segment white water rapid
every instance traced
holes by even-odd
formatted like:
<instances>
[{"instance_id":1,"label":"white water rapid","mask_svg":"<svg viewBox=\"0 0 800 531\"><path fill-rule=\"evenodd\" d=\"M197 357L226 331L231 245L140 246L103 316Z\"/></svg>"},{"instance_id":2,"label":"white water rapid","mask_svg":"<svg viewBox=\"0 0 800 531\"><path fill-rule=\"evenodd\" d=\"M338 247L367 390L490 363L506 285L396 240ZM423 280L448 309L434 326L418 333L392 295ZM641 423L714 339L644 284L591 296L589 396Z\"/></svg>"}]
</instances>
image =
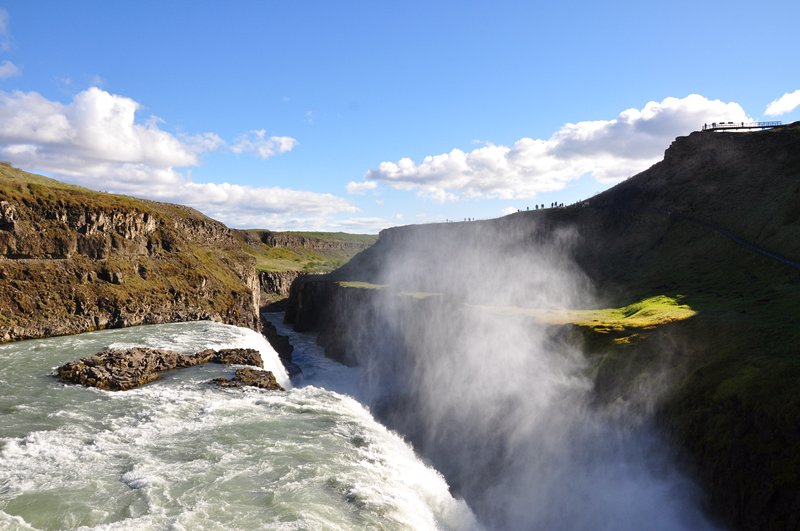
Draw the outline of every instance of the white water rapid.
<instances>
[{"instance_id":1,"label":"white water rapid","mask_svg":"<svg viewBox=\"0 0 800 531\"><path fill-rule=\"evenodd\" d=\"M471 529L477 525L466 503L452 497L442 476L420 460L403 440L374 420L370 412L353 398L318 385L327 378L345 391L354 371L308 353L298 355L307 377L285 393L235 389L223 391L204 382L233 370L213 364L170 372L154 383L132 391L108 392L61 384L50 374L55 366L106 348L142 345L190 353L206 348L250 347L259 349L266 365L286 387L291 387L274 351L262 336L250 330L206 322L147 326L0 345L0 525L0 529L288 529Z\"/></svg>"}]
</instances>

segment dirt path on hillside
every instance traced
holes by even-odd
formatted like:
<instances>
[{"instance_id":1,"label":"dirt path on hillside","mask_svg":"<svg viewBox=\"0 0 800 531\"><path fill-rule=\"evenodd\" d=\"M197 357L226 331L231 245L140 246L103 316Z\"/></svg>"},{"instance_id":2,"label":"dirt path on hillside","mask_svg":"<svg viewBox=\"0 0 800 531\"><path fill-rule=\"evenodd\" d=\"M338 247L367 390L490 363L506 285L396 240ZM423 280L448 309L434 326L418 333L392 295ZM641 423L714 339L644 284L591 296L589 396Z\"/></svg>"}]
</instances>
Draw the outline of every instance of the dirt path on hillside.
<instances>
[{"instance_id":1,"label":"dirt path on hillside","mask_svg":"<svg viewBox=\"0 0 800 531\"><path fill-rule=\"evenodd\" d=\"M794 268L800 270L800 262L795 261L773 252L767 250L740 237L734 233L726 229L708 222L699 219L684 215L669 214L674 219L689 221L707 228L716 232L736 243L752 251L765 256Z\"/></svg>"}]
</instances>

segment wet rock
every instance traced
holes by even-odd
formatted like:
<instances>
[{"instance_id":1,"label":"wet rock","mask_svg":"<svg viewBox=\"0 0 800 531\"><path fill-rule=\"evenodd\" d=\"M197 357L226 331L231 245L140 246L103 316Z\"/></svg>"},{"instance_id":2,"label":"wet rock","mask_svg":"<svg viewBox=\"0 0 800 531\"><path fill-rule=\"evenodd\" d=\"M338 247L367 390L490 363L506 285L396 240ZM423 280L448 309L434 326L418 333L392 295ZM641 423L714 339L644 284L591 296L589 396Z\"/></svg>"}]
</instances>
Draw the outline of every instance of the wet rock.
<instances>
[{"instance_id":1,"label":"wet rock","mask_svg":"<svg viewBox=\"0 0 800 531\"><path fill-rule=\"evenodd\" d=\"M281 360L285 362L291 362L294 348L290 342L288 336L280 335L274 325L265 319L262 319L262 330L269 343L278 354Z\"/></svg>"},{"instance_id":2,"label":"wet rock","mask_svg":"<svg viewBox=\"0 0 800 531\"><path fill-rule=\"evenodd\" d=\"M302 371L301 367L293 362L285 362L285 360L283 364L287 372L291 379L301 375L302 375Z\"/></svg>"},{"instance_id":3,"label":"wet rock","mask_svg":"<svg viewBox=\"0 0 800 531\"><path fill-rule=\"evenodd\" d=\"M190 366L182 359L186 356L170 351L145 348L132 348L124 350L109 350L65 364L57 369L56 375L62 382L80 384L85 386L108 390L126 390L146 384L158 378L161 372L181 366Z\"/></svg>"},{"instance_id":4,"label":"wet rock","mask_svg":"<svg viewBox=\"0 0 800 531\"><path fill-rule=\"evenodd\" d=\"M211 382L221 387L229 388L234 387L254 387L267 390L275 390L284 391L284 389L277 381L274 375L271 371L267 371L247 368L241 368L236 370L234 377L230 379L221 377L211 380Z\"/></svg>"},{"instance_id":5,"label":"wet rock","mask_svg":"<svg viewBox=\"0 0 800 531\"><path fill-rule=\"evenodd\" d=\"M263 367L263 361L259 352L255 349L235 348L230 349L223 349L216 351L212 349L208 349L197 353L195 356L207 359L207 362L212 362L226 364L230 364L251 365L259 367Z\"/></svg>"},{"instance_id":6,"label":"wet rock","mask_svg":"<svg viewBox=\"0 0 800 531\"><path fill-rule=\"evenodd\" d=\"M270 322L269 322L262 313L262 332L272 347L278 354L281 362L291 378L295 377L303 373L301 368L291 360L294 349L289 340L289 337L278 333L276 327Z\"/></svg>"},{"instance_id":7,"label":"wet rock","mask_svg":"<svg viewBox=\"0 0 800 531\"><path fill-rule=\"evenodd\" d=\"M211 362L227 364L243 364L263 367L263 360L256 349L224 349L217 351L209 349L190 355L186 355L167 350L135 347L127 349L116 349L104 351L63 365L56 370L56 375L62 382L77 384L107 390L128 390L156 380L163 372L174 369L184 368Z\"/></svg>"}]
</instances>

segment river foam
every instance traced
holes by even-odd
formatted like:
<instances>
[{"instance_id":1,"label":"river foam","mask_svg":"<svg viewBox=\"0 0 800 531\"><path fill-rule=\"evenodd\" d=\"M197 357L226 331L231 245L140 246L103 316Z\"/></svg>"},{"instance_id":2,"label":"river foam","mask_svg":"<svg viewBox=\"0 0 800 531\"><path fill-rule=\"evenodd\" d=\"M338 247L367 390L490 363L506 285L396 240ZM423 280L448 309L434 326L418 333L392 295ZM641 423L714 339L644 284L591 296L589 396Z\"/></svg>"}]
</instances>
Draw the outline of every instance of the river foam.
<instances>
[{"instance_id":1,"label":"river foam","mask_svg":"<svg viewBox=\"0 0 800 531\"><path fill-rule=\"evenodd\" d=\"M202 529L259 528L282 529L469 529L478 526L465 503L452 497L443 476L420 460L401 438L375 421L369 411L349 396L309 384L283 393L218 389L203 383L232 369L211 365L170 372L153 384L127 392L113 393L60 384L49 375L53 366L110 346L145 345L191 353L202 348L258 347L268 368L278 368L279 359L263 338L252 331L211 323L187 323L142 327L11 344L0 347L0 377L9 390L0 400L4 422L0 428L0 529ZM281 366L277 378L289 383Z\"/></svg>"}]
</instances>

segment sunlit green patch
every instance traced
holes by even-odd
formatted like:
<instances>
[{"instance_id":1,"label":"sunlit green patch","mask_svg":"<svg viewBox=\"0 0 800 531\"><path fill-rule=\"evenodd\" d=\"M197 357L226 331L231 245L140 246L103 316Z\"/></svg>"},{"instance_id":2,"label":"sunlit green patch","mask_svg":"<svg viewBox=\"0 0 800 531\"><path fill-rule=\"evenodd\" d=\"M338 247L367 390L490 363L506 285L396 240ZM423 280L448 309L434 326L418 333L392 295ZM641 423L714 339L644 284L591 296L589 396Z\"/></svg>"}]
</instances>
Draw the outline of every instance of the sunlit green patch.
<instances>
[{"instance_id":1,"label":"sunlit green patch","mask_svg":"<svg viewBox=\"0 0 800 531\"><path fill-rule=\"evenodd\" d=\"M628 329L649 329L669 323L686 319L696 315L696 311L686 304L680 304L680 296L672 297L664 295L659 295L619 308L612 308L581 310L571 309L546 309L503 306L499 307L491 306L483 307L495 313L507 315L529 315L543 322L551 324L570 324L591 328L595 331L601 333L616 332ZM633 336L617 339L622 343L630 343Z\"/></svg>"},{"instance_id":2,"label":"sunlit green patch","mask_svg":"<svg viewBox=\"0 0 800 531\"><path fill-rule=\"evenodd\" d=\"M366 282L358 281L342 281L337 283L340 286L345 288L368 289L382 289L388 286L384 284L375 284Z\"/></svg>"},{"instance_id":3,"label":"sunlit green patch","mask_svg":"<svg viewBox=\"0 0 800 531\"><path fill-rule=\"evenodd\" d=\"M404 291L397 294L400 296L413 298L418 299L425 299L437 296L441 296L441 293L427 292L421 292L423 291L415 292Z\"/></svg>"}]
</instances>

